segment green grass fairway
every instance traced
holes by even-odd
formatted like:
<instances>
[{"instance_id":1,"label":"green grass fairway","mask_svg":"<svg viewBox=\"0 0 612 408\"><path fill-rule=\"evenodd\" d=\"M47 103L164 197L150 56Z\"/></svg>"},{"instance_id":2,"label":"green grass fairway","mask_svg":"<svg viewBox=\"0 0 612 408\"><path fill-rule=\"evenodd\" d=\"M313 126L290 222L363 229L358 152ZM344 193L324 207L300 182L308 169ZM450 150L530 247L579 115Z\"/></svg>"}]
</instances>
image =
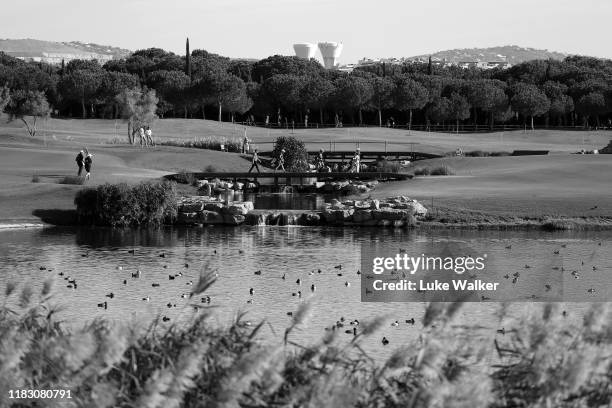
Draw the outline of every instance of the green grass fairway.
<instances>
[{"instance_id":1,"label":"green grass fairway","mask_svg":"<svg viewBox=\"0 0 612 408\"><path fill-rule=\"evenodd\" d=\"M612 132L546 131L526 132L518 131L489 134L436 134L383 128L345 128L341 129L315 129L295 131L295 136L305 141L310 149L329 148L329 140L348 143L335 145L337 150L351 150L356 141L377 143L361 145L363 151L384 149L385 140L389 150L410 149L407 145L393 145L398 142L415 142L414 150L437 153L449 152L461 147L464 151L479 150L491 152L524 149L549 150L553 153L548 156L465 158L443 158L420 163L434 166L443 161L456 171L456 176L419 177L411 181L383 184L372 195L381 196L402 194L414 197L438 205L485 211L531 215L612 216L612 184L609 177L612 169L612 155L569 155L580 149L603 148L612 138ZM0 220L40 220L37 210L71 210L74 194L81 186L61 185L56 182L64 176L76 174L75 155L84 146L95 154L91 185L103 182L138 182L182 170L201 171L209 165L218 171L247 171L250 163L239 155L207 150L170 147L144 149L126 144L126 124L121 121L108 120L50 119L39 123L39 134L34 138L27 136L20 121L9 122L4 115L0 120ZM155 138L163 140L184 140L207 137L243 137L244 126L193 119L166 119L156 121L153 127ZM291 131L248 128L246 133L263 150L268 150L276 136L291 134ZM33 174L40 176L40 183L31 183Z\"/></svg>"}]
</instances>

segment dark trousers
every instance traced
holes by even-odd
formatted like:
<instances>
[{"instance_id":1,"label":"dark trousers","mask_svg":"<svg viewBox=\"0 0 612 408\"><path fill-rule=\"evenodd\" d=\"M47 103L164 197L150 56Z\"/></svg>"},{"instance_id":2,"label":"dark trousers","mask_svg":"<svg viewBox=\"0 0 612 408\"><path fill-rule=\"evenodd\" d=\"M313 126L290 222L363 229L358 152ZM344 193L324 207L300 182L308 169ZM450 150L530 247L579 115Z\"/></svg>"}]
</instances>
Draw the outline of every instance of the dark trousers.
<instances>
[{"instance_id":1,"label":"dark trousers","mask_svg":"<svg viewBox=\"0 0 612 408\"><path fill-rule=\"evenodd\" d=\"M78 176L81 176L83 170L83 166L82 164L78 164Z\"/></svg>"},{"instance_id":2,"label":"dark trousers","mask_svg":"<svg viewBox=\"0 0 612 408\"><path fill-rule=\"evenodd\" d=\"M250 173L251 173L254 168L256 168L258 173L260 173L260 168L259 170L258 164L257 162L253 162L253 163L249 171L247 172Z\"/></svg>"}]
</instances>

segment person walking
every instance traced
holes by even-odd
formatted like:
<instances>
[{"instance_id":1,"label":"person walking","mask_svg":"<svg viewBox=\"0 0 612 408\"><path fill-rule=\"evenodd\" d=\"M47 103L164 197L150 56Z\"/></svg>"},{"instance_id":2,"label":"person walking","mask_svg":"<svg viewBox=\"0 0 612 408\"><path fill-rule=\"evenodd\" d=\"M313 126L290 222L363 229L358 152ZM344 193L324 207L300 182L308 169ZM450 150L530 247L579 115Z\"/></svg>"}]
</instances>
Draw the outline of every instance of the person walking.
<instances>
[{"instance_id":1,"label":"person walking","mask_svg":"<svg viewBox=\"0 0 612 408\"><path fill-rule=\"evenodd\" d=\"M352 159L351 171L349 172L359 173L360 167L360 148L357 148L355 152L354 156Z\"/></svg>"},{"instance_id":2,"label":"person walking","mask_svg":"<svg viewBox=\"0 0 612 408\"><path fill-rule=\"evenodd\" d=\"M248 154L249 152L249 140L247 136L247 131L245 127L244 132L244 134L242 146L242 150L243 154Z\"/></svg>"},{"instance_id":3,"label":"person walking","mask_svg":"<svg viewBox=\"0 0 612 408\"><path fill-rule=\"evenodd\" d=\"M84 166L86 174L85 176L85 180L89 180L90 178L90 174L93 161L93 154L89 153L88 152L84 160Z\"/></svg>"},{"instance_id":4,"label":"person walking","mask_svg":"<svg viewBox=\"0 0 612 408\"><path fill-rule=\"evenodd\" d=\"M258 151L256 148L253 153L252 161L252 165L248 172L249 173L251 173L254 168L256 168L258 173L261 173L258 165L260 162L259 158L258 157Z\"/></svg>"},{"instance_id":5,"label":"person walking","mask_svg":"<svg viewBox=\"0 0 612 408\"><path fill-rule=\"evenodd\" d=\"M138 132L140 140L140 146L142 147L145 142L145 132L144 127L140 126L138 130Z\"/></svg>"},{"instance_id":6,"label":"person walking","mask_svg":"<svg viewBox=\"0 0 612 408\"><path fill-rule=\"evenodd\" d=\"M84 165L84 151L82 150L77 154L76 158L76 162L78 167L78 176L81 176Z\"/></svg>"},{"instance_id":7,"label":"person walking","mask_svg":"<svg viewBox=\"0 0 612 408\"><path fill-rule=\"evenodd\" d=\"M284 156L285 150L284 148L280 150L279 156L277 162L277 167L276 165L275 170L282 169L282 171L286 171L284 167Z\"/></svg>"}]
</instances>

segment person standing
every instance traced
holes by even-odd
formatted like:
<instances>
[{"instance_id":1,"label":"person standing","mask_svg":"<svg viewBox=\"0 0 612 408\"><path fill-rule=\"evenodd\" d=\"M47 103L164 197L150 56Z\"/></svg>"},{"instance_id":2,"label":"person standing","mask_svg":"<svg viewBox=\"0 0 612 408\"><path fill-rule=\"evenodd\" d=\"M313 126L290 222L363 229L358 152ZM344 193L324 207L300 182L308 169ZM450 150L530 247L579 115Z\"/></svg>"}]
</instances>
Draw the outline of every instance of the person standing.
<instances>
[{"instance_id":1,"label":"person standing","mask_svg":"<svg viewBox=\"0 0 612 408\"><path fill-rule=\"evenodd\" d=\"M86 174L85 176L85 180L89 180L90 176L91 169L93 161L93 154L89 153L88 152L84 160L84 165Z\"/></svg>"},{"instance_id":2,"label":"person standing","mask_svg":"<svg viewBox=\"0 0 612 408\"><path fill-rule=\"evenodd\" d=\"M248 172L249 173L251 173L254 168L256 168L258 173L261 173L259 168L258 165L260 162L259 158L258 157L258 151L256 148L253 153L252 161L252 165Z\"/></svg>"},{"instance_id":3,"label":"person standing","mask_svg":"<svg viewBox=\"0 0 612 408\"><path fill-rule=\"evenodd\" d=\"M145 134L146 138L146 142L151 146L153 146L152 131L149 126L146 126Z\"/></svg>"},{"instance_id":4,"label":"person standing","mask_svg":"<svg viewBox=\"0 0 612 408\"><path fill-rule=\"evenodd\" d=\"M145 132L144 127L140 126L138 130L140 141L141 148L143 145L143 143L146 143L145 138Z\"/></svg>"},{"instance_id":5,"label":"person standing","mask_svg":"<svg viewBox=\"0 0 612 408\"><path fill-rule=\"evenodd\" d=\"M247 131L245 127L244 134L242 148L243 155L244 154L248 154L249 150L249 140L247 136Z\"/></svg>"},{"instance_id":6,"label":"person standing","mask_svg":"<svg viewBox=\"0 0 612 408\"><path fill-rule=\"evenodd\" d=\"M81 176L84 165L84 152L85 151L81 150L76 157L76 161L78 168L78 176Z\"/></svg>"}]
</instances>

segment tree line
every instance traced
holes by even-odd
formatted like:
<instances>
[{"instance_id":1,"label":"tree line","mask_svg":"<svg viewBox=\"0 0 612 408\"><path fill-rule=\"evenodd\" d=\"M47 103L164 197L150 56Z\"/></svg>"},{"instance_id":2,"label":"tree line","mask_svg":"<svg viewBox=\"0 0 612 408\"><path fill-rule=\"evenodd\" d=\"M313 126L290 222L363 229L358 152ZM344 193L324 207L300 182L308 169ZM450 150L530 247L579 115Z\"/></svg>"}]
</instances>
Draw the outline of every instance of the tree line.
<instances>
[{"instance_id":1,"label":"tree line","mask_svg":"<svg viewBox=\"0 0 612 408\"><path fill-rule=\"evenodd\" d=\"M324 69L317 61L276 55L258 61L235 60L202 50L190 51L187 43L185 57L156 48L136 51L127 58L109 61L102 66L96 61L74 60L60 66L21 61L0 52L0 108L15 117L42 116L47 113L62 117L103 118L126 118L132 129L155 116L250 121L276 126L328 124L375 125L384 126L390 122L407 127L438 125L458 127L463 124L492 127L499 122L531 126L608 126L612 117L612 61L572 55L564 60L536 60L522 63L506 69L491 69L444 67L434 63L409 62L391 65L382 63L357 68L350 73Z\"/></svg>"}]
</instances>

